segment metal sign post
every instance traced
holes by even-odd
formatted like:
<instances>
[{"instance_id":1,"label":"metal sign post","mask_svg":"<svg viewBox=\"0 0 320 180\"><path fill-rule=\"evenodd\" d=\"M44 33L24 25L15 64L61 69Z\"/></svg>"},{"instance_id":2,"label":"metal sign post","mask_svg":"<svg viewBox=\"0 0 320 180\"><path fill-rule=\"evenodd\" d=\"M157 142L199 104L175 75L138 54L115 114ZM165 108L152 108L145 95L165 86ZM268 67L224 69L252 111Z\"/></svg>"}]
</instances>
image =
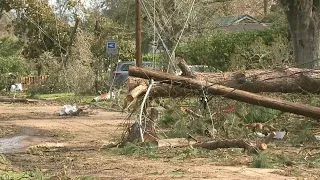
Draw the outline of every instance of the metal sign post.
<instances>
[{"instance_id":1,"label":"metal sign post","mask_svg":"<svg viewBox=\"0 0 320 180\"><path fill-rule=\"evenodd\" d=\"M107 56L113 56L118 54L117 43L117 41L115 40L107 40L106 45L106 52Z\"/></svg>"},{"instance_id":2,"label":"metal sign post","mask_svg":"<svg viewBox=\"0 0 320 180\"><path fill-rule=\"evenodd\" d=\"M113 57L117 57L118 53L117 45L117 41L115 40L107 40L106 43L106 50L107 58L108 56L111 60ZM112 99L113 95L113 84L112 82L109 92L110 99Z\"/></svg>"}]
</instances>

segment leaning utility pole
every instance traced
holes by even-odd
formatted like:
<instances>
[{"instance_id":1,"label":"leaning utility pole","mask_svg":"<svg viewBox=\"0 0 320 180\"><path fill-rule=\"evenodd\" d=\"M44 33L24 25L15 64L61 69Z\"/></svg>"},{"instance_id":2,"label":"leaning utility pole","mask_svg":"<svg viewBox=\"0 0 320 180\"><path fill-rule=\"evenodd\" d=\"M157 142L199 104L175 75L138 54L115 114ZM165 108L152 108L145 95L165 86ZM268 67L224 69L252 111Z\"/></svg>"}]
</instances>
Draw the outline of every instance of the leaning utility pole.
<instances>
[{"instance_id":1,"label":"leaning utility pole","mask_svg":"<svg viewBox=\"0 0 320 180\"><path fill-rule=\"evenodd\" d=\"M136 0L136 66L141 67L142 67L142 62L141 45L142 45L141 40L141 4L140 0Z\"/></svg>"}]
</instances>

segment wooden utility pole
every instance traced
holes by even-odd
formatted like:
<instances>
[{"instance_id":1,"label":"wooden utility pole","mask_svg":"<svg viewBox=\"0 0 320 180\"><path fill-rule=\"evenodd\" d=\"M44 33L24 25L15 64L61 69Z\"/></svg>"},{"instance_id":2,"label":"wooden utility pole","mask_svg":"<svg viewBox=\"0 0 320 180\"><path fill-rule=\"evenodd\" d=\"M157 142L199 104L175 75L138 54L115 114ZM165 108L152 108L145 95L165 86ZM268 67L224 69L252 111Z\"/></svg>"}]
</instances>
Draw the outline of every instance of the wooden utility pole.
<instances>
[{"instance_id":1,"label":"wooden utility pole","mask_svg":"<svg viewBox=\"0 0 320 180\"><path fill-rule=\"evenodd\" d=\"M266 17L268 13L268 0L263 0L264 2L264 16Z\"/></svg>"},{"instance_id":2,"label":"wooden utility pole","mask_svg":"<svg viewBox=\"0 0 320 180\"><path fill-rule=\"evenodd\" d=\"M136 64L138 67L142 67L142 62L141 45L142 47L141 38L141 2L140 0L136 0Z\"/></svg>"}]
</instances>

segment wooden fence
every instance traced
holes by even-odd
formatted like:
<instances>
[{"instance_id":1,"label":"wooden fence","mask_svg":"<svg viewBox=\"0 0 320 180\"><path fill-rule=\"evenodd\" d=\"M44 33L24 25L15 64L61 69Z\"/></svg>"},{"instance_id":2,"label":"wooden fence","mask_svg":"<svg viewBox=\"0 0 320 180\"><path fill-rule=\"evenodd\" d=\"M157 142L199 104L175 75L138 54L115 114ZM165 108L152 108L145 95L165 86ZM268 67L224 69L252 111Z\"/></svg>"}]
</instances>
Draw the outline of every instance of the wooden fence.
<instances>
[{"instance_id":1,"label":"wooden fence","mask_svg":"<svg viewBox=\"0 0 320 180\"><path fill-rule=\"evenodd\" d=\"M22 85L24 90L27 90L31 85L38 84L45 80L48 76L46 75L42 75L40 76L32 76L24 77L20 77L20 81Z\"/></svg>"}]
</instances>

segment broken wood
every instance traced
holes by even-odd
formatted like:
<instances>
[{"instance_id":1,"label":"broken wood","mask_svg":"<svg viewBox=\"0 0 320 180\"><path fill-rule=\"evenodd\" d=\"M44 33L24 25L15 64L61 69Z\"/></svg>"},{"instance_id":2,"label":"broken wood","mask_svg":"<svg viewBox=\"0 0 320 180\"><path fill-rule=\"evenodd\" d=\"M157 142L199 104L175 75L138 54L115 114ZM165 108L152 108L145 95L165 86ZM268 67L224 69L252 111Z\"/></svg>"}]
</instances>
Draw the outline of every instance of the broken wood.
<instances>
[{"instance_id":1,"label":"broken wood","mask_svg":"<svg viewBox=\"0 0 320 180\"><path fill-rule=\"evenodd\" d=\"M160 139L157 141L158 147L187 147L190 145L196 144L196 142L194 141L189 141L188 139L184 138L174 138L170 139Z\"/></svg>"},{"instance_id":2,"label":"broken wood","mask_svg":"<svg viewBox=\"0 0 320 180\"><path fill-rule=\"evenodd\" d=\"M264 150L268 149L267 148L267 144L269 144L272 140L275 135L276 137L276 133L275 132L271 132L268 136L268 137L263 140L259 145L259 149Z\"/></svg>"},{"instance_id":3,"label":"broken wood","mask_svg":"<svg viewBox=\"0 0 320 180\"><path fill-rule=\"evenodd\" d=\"M146 92L148 87L145 85L140 85L136 87L131 91L130 91L126 98L127 101L130 102L134 101L134 100L142 94Z\"/></svg>"},{"instance_id":4,"label":"broken wood","mask_svg":"<svg viewBox=\"0 0 320 180\"><path fill-rule=\"evenodd\" d=\"M193 78L196 78L196 75L195 74L187 64L184 59L180 57L176 57L177 62L178 62L177 64L180 69L182 72L181 76Z\"/></svg>"},{"instance_id":5,"label":"broken wood","mask_svg":"<svg viewBox=\"0 0 320 180\"><path fill-rule=\"evenodd\" d=\"M179 76L167 73L146 68L140 68L133 66L129 66L129 75L131 76L148 79L152 78L156 81L161 81L162 83L169 84L177 85L194 91L197 90L203 90L204 87L208 93L214 95L220 95L227 98L248 103L251 104L261 106L268 108L280 110L280 111L293 113L295 114L318 119L320 118L320 108L303 104L290 102L288 101L275 99L240 90L224 86L211 83L208 83L208 81L202 81L198 79L193 79Z\"/></svg>"},{"instance_id":6,"label":"broken wood","mask_svg":"<svg viewBox=\"0 0 320 180\"><path fill-rule=\"evenodd\" d=\"M265 70L250 70L239 72L210 73L203 73L195 72L194 75L195 75L194 79L210 84L221 85L246 91L255 93L262 92L271 92L294 93L320 93L320 70L306 69L290 68L285 69ZM139 85L143 81L147 83L147 80L143 80L138 78L133 78L137 80L130 81L129 90L131 90ZM130 76L138 77L146 79L146 76L151 77L150 74L142 76L135 69L131 68L131 73L129 72ZM158 76L158 81L165 80L170 80L170 76L164 76L166 77ZM166 86L166 91L169 92L176 89L172 89ZM129 77L130 79L134 77Z\"/></svg>"}]
</instances>

